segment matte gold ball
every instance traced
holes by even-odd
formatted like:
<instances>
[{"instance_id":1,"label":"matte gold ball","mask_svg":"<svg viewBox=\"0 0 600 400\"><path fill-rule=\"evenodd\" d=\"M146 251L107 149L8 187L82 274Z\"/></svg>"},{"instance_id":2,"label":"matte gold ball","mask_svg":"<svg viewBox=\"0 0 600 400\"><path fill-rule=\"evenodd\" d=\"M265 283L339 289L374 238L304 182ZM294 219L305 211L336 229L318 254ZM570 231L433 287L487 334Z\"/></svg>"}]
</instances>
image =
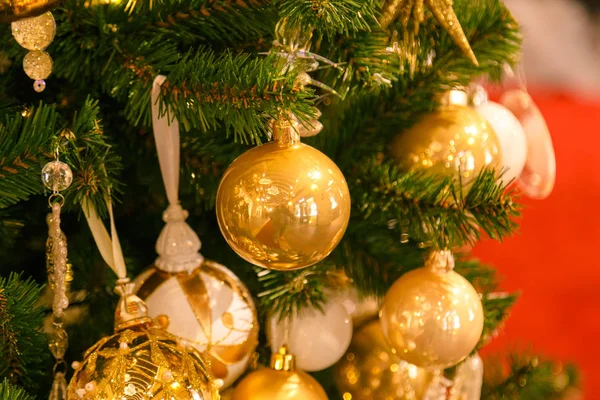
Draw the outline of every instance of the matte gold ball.
<instances>
[{"instance_id":1,"label":"matte gold ball","mask_svg":"<svg viewBox=\"0 0 600 400\"><path fill-rule=\"evenodd\" d=\"M501 146L496 134L488 121L475 110L469 107L458 105L450 105L426 115L422 119L410 128L397 136L391 143L390 151L398 166L403 169L422 168L429 169L431 173L459 178L459 172L464 184L476 177L484 167L502 167Z\"/></svg>"},{"instance_id":2,"label":"matte gold ball","mask_svg":"<svg viewBox=\"0 0 600 400\"><path fill-rule=\"evenodd\" d=\"M190 348L186 349L180 346L174 338L161 329L139 326L121 331L111 336L103 338L87 351L83 362L78 363L68 387L68 399L98 400L96 399L124 400L151 399L168 400L175 398L179 400L218 400L219 396L208 368L199 354Z\"/></svg>"},{"instance_id":3,"label":"matte gold ball","mask_svg":"<svg viewBox=\"0 0 600 400\"><path fill-rule=\"evenodd\" d=\"M51 58L47 52L43 51L29 51L25 56L23 60L23 67L25 72L31 79L38 80L42 80L47 78L51 74L52 70L53 63Z\"/></svg>"},{"instance_id":4,"label":"matte gold ball","mask_svg":"<svg viewBox=\"0 0 600 400\"><path fill-rule=\"evenodd\" d=\"M478 293L466 279L452 270L442 270L427 266L408 272L396 281L385 297L380 316L383 333L399 357L422 368L441 369L453 366L466 358L476 346L482 334L484 318L482 304Z\"/></svg>"},{"instance_id":5,"label":"matte gold ball","mask_svg":"<svg viewBox=\"0 0 600 400\"><path fill-rule=\"evenodd\" d=\"M365 325L354 334L351 344L346 354L336 365L334 372L334 376L337 388L344 399L361 400L412 400L421 399L433 377L432 373L401 360L392 350L383 334L378 320L374 320Z\"/></svg>"},{"instance_id":6,"label":"matte gold ball","mask_svg":"<svg viewBox=\"0 0 600 400\"><path fill-rule=\"evenodd\" d=\"M270 368L263 368L252 373L246 377L240 382L232 393L231 400L327 400L328 398L324 390L314 378L308 374L300 370L292 371L280 371Z\"/></svg>"},{"instance_id":7,"label":"matte gold ball","mask_svg":"<svg viewBox=\"0 0 600 400\"><path fill-rule=\"evenodd\" d=\"M298 142L289 145L278 141L273 141L247 151L234 161L224 174L217 193L217 215L220 228L229 245L244 259L255 265L276 270L292 270L307 267L320 261L330 254L341 239L347 227L350 214L350 195L344 175L330 158L312 147Z\"/></svg>"}]
</instances>

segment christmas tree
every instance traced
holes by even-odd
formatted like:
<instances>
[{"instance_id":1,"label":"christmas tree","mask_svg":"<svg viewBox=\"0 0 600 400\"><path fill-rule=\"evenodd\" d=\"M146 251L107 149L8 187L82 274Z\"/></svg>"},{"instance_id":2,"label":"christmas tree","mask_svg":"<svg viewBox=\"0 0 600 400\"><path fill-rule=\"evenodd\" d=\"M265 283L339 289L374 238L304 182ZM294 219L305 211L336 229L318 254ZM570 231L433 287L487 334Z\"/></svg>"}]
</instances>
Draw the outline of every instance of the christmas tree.
<instances>
[{"instance_id":1,"label":"christmas tree","mask_svg":"<svg viewBox=\"0 0 600 400\"><path fill-rule=\"evenodd\" d=\"M74 375L68 398L113 398L107 390L120 390L124 398L217 398L216 387L224 398L273 398L283 376L296 378L296 398L365 399L417 398L446 399L560 399L577 387L577 372L528 353L486 358L484 384L478 351L495 336L519 295L498 293L499 279L493 268L471 258L466 250L484 236L500 240L516 232L521 211L512 178L519 178L490 122L466 100L475 81L501 82L505 68L518 63L521 39L518 24L499 0L414 1L336 0L149 0L79 0L24 2L1 0L0 19L3 44L0 53L0 325L0 398L13 400L37 397L65 398L66 382ZM145 360L127 326L133 289L148 304L135 303L145 326L153 325ZM120 264L117 249L109 258L96 247L110 213L125 259ZM188 360L180 340L201 351L190 372L179 376L177 360ZM143 361L164 369L142 387L133 385ZM113 382L122 379L122 387L102 386L102 365L109 365ZM69 309L52 302L53 290L68 292ZM217 325L241 342L215 341ZM180 383L195 394L188 397L174 393ZM61 173L73 179L71 185L56 186ZM25 19L51 9L37 24ZM84 351L108 336L93 351L84 360ZM68 264L60 252L68 242ZM49 199L53 216L46 221ZM112 289L119 287L124 304Z\"/></svg>"}]
</instances>

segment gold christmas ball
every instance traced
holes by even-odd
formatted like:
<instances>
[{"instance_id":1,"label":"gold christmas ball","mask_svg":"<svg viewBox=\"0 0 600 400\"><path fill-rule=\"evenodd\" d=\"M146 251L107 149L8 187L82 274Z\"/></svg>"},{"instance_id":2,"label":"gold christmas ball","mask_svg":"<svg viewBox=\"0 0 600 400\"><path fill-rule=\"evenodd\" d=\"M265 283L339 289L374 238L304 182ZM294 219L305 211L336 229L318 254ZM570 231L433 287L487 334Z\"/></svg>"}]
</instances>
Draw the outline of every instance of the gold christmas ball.
<instances>
[{"instance_id":1,"label":"gold christmas ball","mask_svg":"<svg viewBox=\"0 0 600 400\"><path fill-rule=\"evenodd\" d=\"M314 378L309 374L299 370L295 371L278 371L271 368L263 368L252 373L240 381L232 393L231 400L327 400L328 398L324 390Z\"/></svg>"},{"instance_id":2,"label":"gold christmas ball","mask_svg":"<svg viewBox=\"0 0 600 400\"><path fill-rule=\"evenodd\" d=\"M458 105L449 105L424 116L421 120L407 130L399 134L391 143L390 152L400 168L405 169L428 169L432 173L459 178L459 172L464 184L476 178L482 169L486 167L501 167L502 163L500 143L494 130L484 117L471 107Z\"/></svg>"},{"instance_id":3,"label":"gold christmas ball","mask_svg":"<svg viewBox=\"0 0 600 400\"><path fill-rule=\"evenodd\" d=\"M365 325L354 334L351 344L346 354L335 366L334 377L338 390L344 399L361 400L411 400L422 399L434 374L424 369L419 368L404 361L394 354L381 330L381 326L379 320L373 320Z\"/></svg>"},{"instance_id":4,"label":"gold christmas ball","mask_svg":"<svg viewBox=\"0 0 600 400\"><path fill-rule=\"evenodd\" d=\"M203 264L189 272L185 271L176 273L164 272L154 266L141 274L134 282L136 294L147 304L149 315L171 334L176 336L182 343L192 346L209 358L213 375L222 388L229 386L245 371L248 362L258 343L258 330L257 313L251 295L245 285L227 268L211 260L204 260Z\"/></svg>"},{"instance_id":5,"label":"gold christmas ball","mask_svg":"<svg viewBox=\"0 0 600 400\"><path fill-rule=\"evenodd\" d=\"M300 143L297 131L289 126L273 133L277 140L262 145L248 151L236 159L226 171L217 192L217 215L220 228L229 245L244 259L258 266L278 270L292 270L307 267L320 261L330 254L341 239L347 227L350 214L350 194L343 174L331 159L313 147Z\"/></svg>"},{"instance_id":6,"label":"gold christmas ball","mask_svg":"<svg viewBox=\"0 0 600 400\"><path fill-rule=\"evenodd\" d=\"M0 23L13 22L25 18L39 15L57 6L61 0L0 0Z\"/></svg>"},{"instance_id":7,"label":"gold christmas ball","mask_svg":"<svg viewBox=\"0 0 600 400\"><path fill-rule=\"evenodd\" d=\"M169 400L173 399L184 400L218 400L219 395L208 368L198 353L190 348L185 348L178 344L175 338L164 331L145 324L123 330L111 336L103 338L87 351L83 362L74 364L75 371L68 387L68 400L96 400L100 399L113 400Z\"/></svg>"},{"instance_id":8,"label":"gold christmas ball","mask_svg":"<svg viewBox=\"0 0 600 400\"><path fill-rule=\"evenodd\" d=\"M42 80L47 78L51 74L52 70L53 63L51 58L48 53L44 51L37 51L31 51L26 54L23 60L23 67L25 72L31 79L38 80Z\"/></svg>"},{"instance_id":9,"label":"gold christmas ball","mask_svg":"<svg viewBox=\"0 0 600 400\"><path fill-rule=\"evenodd\" d=\"M12 34L16 41L23 47L28 50L44 50L53 41L56 31L56 24L52 13L47 12L38 16L19 20L11 24Z\"/></svg>"},{"instance_id":10,"label":"gold christmas ball","mask_svg":"<svg viewBox=\"0 0 600 400\"><path fill-rule=\"evenodd\" d=\"M425 266L404 274L391 287L385 297L380 315L380 319L384 335L400 358L422 368L439 369L448 368L457 364L466 358L476 346L482 334L484 320L483 307L478 293L466 279L452 270L454 263L452 256L448 250L432 254Z\"/></svg>"}]
</instances>

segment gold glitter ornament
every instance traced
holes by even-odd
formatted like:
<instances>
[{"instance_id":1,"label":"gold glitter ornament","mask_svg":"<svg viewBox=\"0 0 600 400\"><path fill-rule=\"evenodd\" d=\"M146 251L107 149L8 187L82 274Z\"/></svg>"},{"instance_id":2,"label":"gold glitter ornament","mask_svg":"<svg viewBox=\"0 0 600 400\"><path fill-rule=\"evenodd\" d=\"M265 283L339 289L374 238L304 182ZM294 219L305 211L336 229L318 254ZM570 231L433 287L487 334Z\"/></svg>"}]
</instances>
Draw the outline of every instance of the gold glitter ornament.
<instances>
[{"instance_id":1,"label":"gold glitter ornament","mask_svg":"<svg viewBox=\"0 0 600 400\"><path fill-rule=\"evenodd\" d=\"M115 334L102 339L86 351L83 363L74 363L75 371L68 388L68 400L95 400L99 399L114 400L172 400L219 400L219 394L213 382L209 369L199 354L191 348L178 344L176 338L161 329L157 328L148 316L146 306L142 300L132 294L133 284L126 284L117 288L122 296L119 302L115 316Z\"/></svg>"},{"instance_id":2,"label":"gold glitter ornament","mask_svg":"<svg viewBox=\"0 0 600 400\"><path fill-rule=\"evenodd\" d=\"M23 60L23 65L25 73L32 79L37 80L41 80L47 78L51 74L53 65L52 60L48 53L44 51L29 51L25 56Z\"/></svg>"},{"instance_id":3,"label":"gold glitter ornament","mask_svg":"<svg viewBox=\"0 0 600 400\"><path fill-rule=\"evenodd\" d=\"M0 0L0 23L13 22L25 18L39 15L57 6L60 2L60 0Z\"/></svg>"},{"instance_id":4,"label":"gold glitter ornament","mask_svg":"<svg viewBox=\"0 0 600 400\"><path fill-rule=\"evenodd\" d=\"M52 13L47 12L38 16L29 18L22 19L11 24L12 34L19 45L28 50L43 50L47 48L54 39L56 32L56 24Z\"/></svg>"},{"instance_id":5,"label":"gold glitter ornament","mask_svg":"<svg viewBox=\"0 0 600 400\"><path fill-rule=\"evenodd\" d=\"M457 104L449 104L431 113L424 115L421 120L407 130L398 134L390 146L390 153L401 169L428 169L431 173L455 177L461 177L464 184L474 179L486 167L502 167L501 147L497 136L493 129L484 117L475 110L469 107Z\"/></svg>"},{"instance_id":6,"label":"gold glitter ornament","mask_svg":"<svg viewBox=\"0 0 600 400\"><path fill-rule=\"evenodd\" d=\"M444 369L454 366L466 358L476 346L482 334L484 320L483 307L478 293L466 279L452 270L454 266L454 260L450 250L432 252L424 267L405 273L395 282L386 295L380 314L382 331L397 355L404 360L421 368L436 369Z\"/></svg>"},{"instance_id":7,"label":"gold glitter ornament","mask_svg":"<svg viewBox=\"0 0 600 400\"><path fill-rule=\"evenodd\" d=\"M344 399L361 400L413 400L422 399L428 385L433 377L432 373L401 360L392 350L383 334L378 320L373 320L355 332L350 346L344 357L336 364L333 375L338 390Z\"/></svg>"},{"instance_id":8,"label":"gold glitter ornament","mask_svg":"<svg viewBox=\"0 0 600 400\"><path fill-rule=\"evenodd\" d=\"M350 194L343 174L331 159L319 151L300 142L296 124L278 121L274 126L274 141L261 145L246 152L236 159L225 172L217 192L216 209L220 228L229 245L244 259L255 265L276 270L292 270L307 267L320 261L329 255L342 238L348 224L350 213Z\"/></svg>"},{"instance_id":9,"label":"gold glitter ornament","mask_svg":"<svg viewBox=\"0 0 600 400\"><path fill-rule=\"evenodd\" d=\"M456 44L475 66L479 65L476 57L453 9L453 0L386 0L381 12L380 23L382 27L387 28L394 21L399 18L403 26L407 28L409 20L413 20L414 34L418 33L419 27L425 17L424 8L426 5L440 25L446 30Z\"/></svg>"},{"instance_id":10,"label":"gold glitter ornament","mask_svg":"<svg viewBox=\"0 0 600 400\"><path fill-rule=\"evenodd\" d=\"M246 287L233 273L223 266L210 260L205 260L200 266L190 272L173 273L162 271L154 266L140 275L135 281L137 295L146 302L151 317L156 317L160 324L183 343L192 346L209 358L214 377L221 381L223 387L229 386L245 371L246 366L258 343L258 330L257 313L251 295Z\"/></svg>"},{"instance_id":11,"label":"gold glitter ornament","mask_svg":"<svg viewBox=\"0 0 600 400\"><path fill-rule=\"evenodd\" d=\"M276 353L272 355L270 367L257 370L244 378L236 387L231 396L231 400L327 400L328 398L324 390L316 380L310 375L295 368L295 359L293 355L289 353L285 345Z\"/></svg>"}]
</instances>

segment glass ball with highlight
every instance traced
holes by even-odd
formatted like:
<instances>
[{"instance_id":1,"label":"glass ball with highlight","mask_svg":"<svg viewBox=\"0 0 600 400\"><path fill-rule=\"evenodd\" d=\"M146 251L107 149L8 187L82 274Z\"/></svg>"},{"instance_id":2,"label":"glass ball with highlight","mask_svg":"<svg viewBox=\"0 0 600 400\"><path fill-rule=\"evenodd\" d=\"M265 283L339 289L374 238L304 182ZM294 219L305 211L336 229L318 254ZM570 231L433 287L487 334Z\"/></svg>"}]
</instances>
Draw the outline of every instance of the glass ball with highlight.
<instances>
[{"instance_id":1,"label":"glass ball with highlight","mask_svg":"<svg viewBox=\"0 0 600 400\"><path fill-rule=\"evenodd\" d=\"M426 169L433 174L438 174L462 179L464 185L475 179L482 170L487 167L502 167L501 145L495 132L492 127L485 118L472 108L460 105L451 104L426 115L412 127L398 134L391 144L389 152L401 169Z\"/></svg>"},{"instance_id":2,"label":"glass ball with highlight","mask_svg":"<svg viewBox=\"0 0 600 400\"><path fill-rule=\"evenodd\" d=\"M336 365L333 373L337 389L344 399L361 400L411 400L422 399L428 386L434 375L425 369L419 368L404 361L394 354L382 332L379 320L372 320L355 333L348 351Z\"/></svg>"},{"instance_id":3,"label":"glass ball with highlight","mask_svg":"<svg viewBox=\"0 0 600 400\"><path fill-rule=\"evenodd\" d=\"M334 162L325 155L312 147L299 142L299 138L293 127L287 127L278 140L261 145L246 152L236 159L226 171L218 189L216 203L218 223L227 242L242 258L257 266L278 270L293 270L310 266L326 258L340 241L348 224L350 213L350 195L345 178Z\"/></svg>"},{"instance_id":4,"label":"glass ball with highlight","mask_svg":"<svg viewBox=\"0 0 600 400\"><path fill-rule=\"evenodd\" d=\"M380 316L382 330L397 355L408 362L423 368L434 369L444 369L454 366L466 358L476 346L482 334L484 320L483 307L478 293L468 281L456 272L430 264L406 273L395 282L388 292L384 300Z\"/></svg>"}]
</instances>

